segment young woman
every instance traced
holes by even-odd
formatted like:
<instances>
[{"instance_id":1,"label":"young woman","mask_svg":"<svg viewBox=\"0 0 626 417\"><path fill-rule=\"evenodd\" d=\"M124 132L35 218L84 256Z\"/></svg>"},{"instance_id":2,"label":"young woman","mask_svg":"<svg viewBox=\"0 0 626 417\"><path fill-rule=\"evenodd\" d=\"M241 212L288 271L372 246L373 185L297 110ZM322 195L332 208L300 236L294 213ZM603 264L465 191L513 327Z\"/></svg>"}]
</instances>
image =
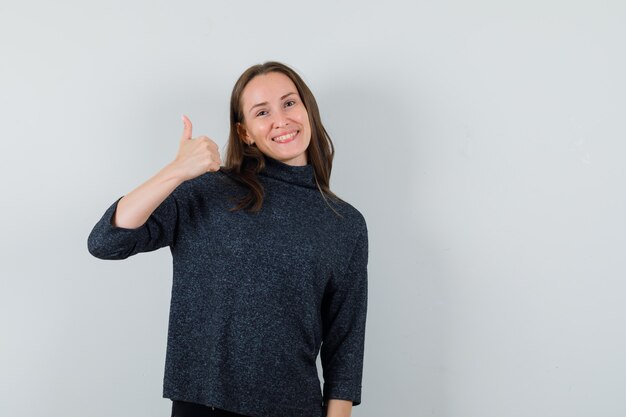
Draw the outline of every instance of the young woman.
<instances>
[{"instance_id":1,"label":"young woman","mask_svg":"<svg viewBox=\"0 0 626 417\"><path fill-rule=\"evenodd\" d=\"M95 225L88 238L89 253L101 259L119 259L169 246L173 257L173 277L163 395L173 401L172 416L329 417L350 417L352 406L360 404L367 303L368 236L366 223L360 212L328 189L335 148L322 123L314 96L298 74L282 63L270 62L248 68L236 82L231 97L230 134L224 167L216 144L206 136L192 137L191 120L183 116L184 128L177 157L144 184L114 202ZM322 390L316 367L318 353L321 357L324 384Z\"/></svg>"}]
</instances>

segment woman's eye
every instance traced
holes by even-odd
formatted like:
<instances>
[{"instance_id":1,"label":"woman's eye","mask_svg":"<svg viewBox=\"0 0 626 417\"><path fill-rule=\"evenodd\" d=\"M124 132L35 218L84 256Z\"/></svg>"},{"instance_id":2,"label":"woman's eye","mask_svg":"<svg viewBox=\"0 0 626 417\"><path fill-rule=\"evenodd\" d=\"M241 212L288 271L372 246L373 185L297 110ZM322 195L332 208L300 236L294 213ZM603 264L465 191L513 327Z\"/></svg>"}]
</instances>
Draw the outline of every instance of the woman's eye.
<instances>
[{"instance_id":1,"label":"woman's eye","mask_svg":"<svg viewBox=\"0 0 626 417\"><path fill-rule=\"evenodd\" d=\"M289 107L290 107L296 104L297 103L293 100L290 100L286 102L285 105Z\"/></svg>"},{"instance_id":2,"label":"woman's eye","mask_svg":"<svg viewBox=\"0 0 626 417\"><path fill-rule=\"evenodd\" d=\"M258 112L257 115L257 116L261 116L267 113L264 109L263 111Z\"/></svg>"}]
</instances>

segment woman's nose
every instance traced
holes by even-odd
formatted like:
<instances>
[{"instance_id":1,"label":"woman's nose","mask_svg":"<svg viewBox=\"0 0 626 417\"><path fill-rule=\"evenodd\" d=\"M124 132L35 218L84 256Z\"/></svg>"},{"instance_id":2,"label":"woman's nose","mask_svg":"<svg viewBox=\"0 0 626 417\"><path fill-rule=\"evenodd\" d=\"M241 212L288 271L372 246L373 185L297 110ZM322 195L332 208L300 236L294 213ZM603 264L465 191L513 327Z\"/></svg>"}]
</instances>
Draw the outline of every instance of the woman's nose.
<instances>
[{"instance_id":1,"label":"woman's nose","mask_svg":"<svg viewBox=\"0 0 626 417\"><path fill-rule=\"evenodd\" d=\"M282 128L288 125L288 120L286 116L283 112L276 114L276 116L274 122L274 127L277 128Z\"/></svg>"}]
</instances>

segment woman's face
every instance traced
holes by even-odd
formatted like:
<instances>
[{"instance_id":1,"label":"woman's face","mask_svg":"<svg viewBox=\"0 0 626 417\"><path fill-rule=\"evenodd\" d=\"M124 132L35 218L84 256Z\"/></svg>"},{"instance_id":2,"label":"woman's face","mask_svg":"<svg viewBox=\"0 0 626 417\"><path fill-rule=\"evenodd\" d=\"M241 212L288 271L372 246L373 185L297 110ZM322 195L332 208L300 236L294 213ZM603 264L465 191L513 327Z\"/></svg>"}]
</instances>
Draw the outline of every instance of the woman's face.
<instances>
[{"instance_id":1,"label":"woman's face","mask_svg":"<svg viewBox=\"0 0 626 417\"><path fill-rule=\"evenodd\" d=\"M299 95L296 87L289 77L279 72L270 72L253 78L242 91L241 104L244 117L242 123L238 125L238 132L241 139L250 144L255 143L262 153L290 165L307 165L306 151L311 139L311 130L307 111Z\"/></svg>"}]
</instances>

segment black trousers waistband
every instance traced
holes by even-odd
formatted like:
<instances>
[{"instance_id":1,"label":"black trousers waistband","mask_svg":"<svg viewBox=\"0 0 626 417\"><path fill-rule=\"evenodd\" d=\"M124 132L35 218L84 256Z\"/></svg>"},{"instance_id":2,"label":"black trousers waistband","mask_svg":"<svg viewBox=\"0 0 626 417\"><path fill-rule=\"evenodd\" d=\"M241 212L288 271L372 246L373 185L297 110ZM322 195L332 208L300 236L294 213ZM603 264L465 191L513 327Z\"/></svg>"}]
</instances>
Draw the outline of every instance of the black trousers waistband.
<instances>
[{"instance_id":1,"label":"black trousers waistband","mask_svg":"<svg viewBox=\"0 0 626 417\"><path fill-rule=\"evenodd\" d=\"M172 400L172 417L250 417L244 415L200 404L176 400Z\"/></svg>"}]
</instances>

